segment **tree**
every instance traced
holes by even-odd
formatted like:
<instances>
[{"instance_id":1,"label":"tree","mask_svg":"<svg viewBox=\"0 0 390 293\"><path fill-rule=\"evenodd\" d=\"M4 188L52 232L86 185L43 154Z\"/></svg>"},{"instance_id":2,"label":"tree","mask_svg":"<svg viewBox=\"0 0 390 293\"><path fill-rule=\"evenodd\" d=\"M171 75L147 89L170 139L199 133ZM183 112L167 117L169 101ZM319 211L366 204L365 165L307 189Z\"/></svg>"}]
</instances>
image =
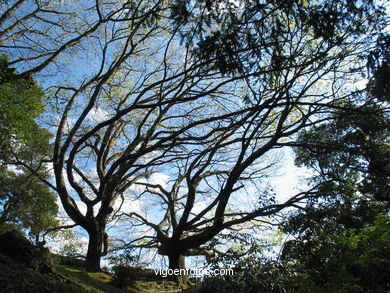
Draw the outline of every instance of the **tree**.
<instances>
[{"instance_id":1,"label":"tree","mask_svg":"<svg viewBox=\"0 0 390 293\"><path fill-rule=\"evenodd\" d=\"M266 1L262 4L248 1L241 7L235 7L228 1L221 1L214 7L207 1L156 1L128 1L86 2L80 11L75 11L68 2L49 9L26 1L19 1L5 11L3 15L14 15L12 42L7 37L3 42L3 49L22 47L26 49L13 52L12 62L27 73L56 74L51 68L69 62L66 66L73 75L65 73L52 79L51 95L56 102L51 122L56 131L53 155L55 184L46 181L59 195L63 206L73 221L88 231L89 241L86 266L91 270L99 270L101 257L107 249L106 227L118 198L125 197L138 186L146 188L139 199L147 201L154 195L163 212L162 219L149 218L139 212L128 215L154 230L154 235L145 235L142 239L152 239L148 245L159 246L160 252L169 256L171 269L180 267L180 259L193 249L197 250L223 230L266 216L272 215L312 195L308 193L298 194L281 203L272 203L272 197L259 182L269 164L261 162L274 150L289 145L288 139L304 128L327 119L334 108L349 107L344 102L351 92L344 84L362 65L356 57L366 54L381 27L381 11L373 5L361 6L355 1L320 3ZM251 182L259 198L241 209L235 209L232 204L246 182ZM172 180L170 185L152 184L147 180L154 173L167 173ZM37 7L33 15L22 14L19 3ZM32 45L35 34L42 45L36 51ZM202 201L206 206L196 214L194 207ZM75 62L69 61L71 51L78 58ZM39 19L24 29L31 19Z\"/></svg>"},{"instance_id":2,"label":"tree","mask_svg":"<svg viewBox=\"0 0 390 293\"><path fill-rule=\"evenodd\" d=\"M285 224L285 231L297 235L296 239L287 242L283 251L285 260L295 262L300 275L306 275L313 292L344 290L355 292L376 292L388 290L387 273L388 261L385 255L389 250L388 216L390 191L388 180L390 174L389 163L390 148L388 139L390 126L387 108L388 98L388 81L383 80L381 74L388 66L389 41L379 43L386 44L385 48L378 57L380 59L366 90L362 93L358 104L352 105L349 111L337 111L332 120L301 133L297 145L297 162L314 169L316 174L313 179L319 184L318 190L319 198L309 201L300 212L294 214Z\"/></svg>"},{"instance_id":3,"label":"tree","mask_svg":"<svg viewBox=\"0 0 390 293\"><path fill-rule=\"evenodd\" d=\"M40 233L56 224L55 216L57 212L56 197L33 173L39 174L40 178L47 178L45 167L41 165L43 159L49 155L50 151L49 139L50 135L48 131L40 127L35 120L43 111L42 91L33 79L20 77L14 70L8 66L7 57L0 57L0 134L1 138L0 151L0 201L2 205L0 216L0 224L3 229L15 225L20 228L27 228L30 234L38 240Z\"/></svg>"},{"instance_id":4,"label":"tree","mask_svg":"<svg viewBox=\"0 0 390 293\"><path fill-rule=\"evenodd\" d=\"M352 100L357 99L343 81L362 69L363 62L356 61L356 56L364 57L368 38L374 37L378 25L370 15L372 6L360 6L356 3L346 2L329 2L325 4L292 2L287 4L271 1L263 4L244 2L243 7L233 7L225 1L223 7L202 1L195 2L180 1L175 8L181 10L176 14L178 23L195 29L195 39L199 42L193 52L196 57L207 61L211 69L225 75L239 78L246 91L242 93L242 100L230 99L235 95L226 88L224 107L228 114L214 117L207 125L192 130L190 140L179 146L181 160L170 162L165 172L171 180L164 185L139 180L136 184L146 188L142 196L159 205L159 210L163 211L158 218L142 212L122 213L135 221L135 225L145 225L152 231L129 242L130 247L156 247L160 254L168 256L170 269L182 268L184 256L195 254L207 254L208 243L223 230L233 229L239 225L274 215L288 207L296 207L299 202L318 196L315 186L308 191L291 196L284 202L275 202L271 190L265 188L266 171L272 164L265 159L273 150L293 145L297 134L306 128L329 120L337 109L350 109ZM252 184L250 192L244 192L248 184ZM246 203L240 193L251 199ZM364 27L363 22L374 26ZM315 22L317 16L321 21Z\"/></svg>"},{"instance_id":5,"label":"tree","mask_svg":"<svg viewBox=\"0 0 390 293\"><path fill-rule=\"evenodd\" d=\"M55 70L60 73L64 73L66 64L62 63L60 57L69 58L80 50L85 44L88 38L93 38L94 36L104 24L114 17L116 12L115 8L107 14L105 9L93 1L67 1L47 0L43 1L23 0L16 1L3 1L0 5L0 25L2 29L0 33L0 52L11 55L12 59L10 65L17 67L20 76L27 76L34 74L49 70ZM96 11L95 15L89 11Z\"/></svg>"},{"instance_id":6,"label":"tree","mask_svg":"<svg viewBox=\"0 0 390 293\"><path fill-rule=\"evenodd\" d=\"M13 55L12 63L24 68L28 59L33 63L22 74L45 71L52 63L60 64L58 56L69 54L69 48L85 45L96 48L95 52L103 58L97 60L101 65L94 74L89 69L85 82L72 84L62 84L53 88L52 95L59 101L58 106L59 123L55 125L57 134L54 146L53 164L56 177L56 185L48 183L59 195L66 211L75 223L83 227L89 234L90 238L87 256L87 267L91 270L100 269L100 258L107 246L107 236L104 232L106 223L116 198L129 187L134 179L148 173L138 161L160 148L167 148L163 143L169 139L160 139L155 146L145 149L150 139L158 140L153 137L164 114L173 106L193 98L183 96L197 90L198 79L190 72L198 70L196 64L187 70L188 63L184 57L175 60L171 50L174 34L161 43L161 47L149 49L151 40L161 37L165 29L161 17L167 6L163 1L147 1L135 3L114 1L104 4L92 2L76 12L68 2L53 8L50 2L44 4L19 1L4 12L2 19L6 23L4 15L14 15L15 22L9 25L11 37L4 39L3 44L14 38L16 43L15 47L22 46L27 49L20 51L20 55ZM94 109L110 115L98 123L86 115ZM88 157L96 157L95 176L87 177L92 168L88 163ZM35 50L28 35L35 35L44 45ZM23 16L22 4L29 6L37 6L33 13ZM185 62L179 69L166 65L169 57L174 63ZM153 62L153 56L163 55L162 63ZM80 176L86 186L81 186L75 181L75 176ZM79 57L90 58L89 52L80 51ZM84 215L79 209L83 204L88 207ZM133 84L122 85L127 78L132 79ZM143 142L143 147L133 155L132 151L137 149ZM51 25L58 19L62 20L58 26ZM69 126L70 119L75 119L76 123ZM164 95L158 95L157 90L164 91ZM93 208L99 203L98 212ZM41 20L35 26L35 19ZM80 113L80 103L84 109ZM21 26L30 28L20 30ZM81 62L77 62L77 71ZM144 64L152 66L150 70ZM172 116L172 120L181 118ZM133 130L134 136L129 135Z\"/></svg>"},{"instance_id":7,"label":"tree","mask_svg":"<svg viewBox=\"0 0 390 293\"><path fill-rule=\"evenodd\" d=\"M310 224L306 221L302 221L300 226L301 234L293 241L287 242L283 252L282 264L287 267L292 267L293 271L300 277L301 288L306 286L305 292L328 292L332 291L365 292L383 292L390 288L387 280L389 263L387 256L389 252L389 220L387 215L379 214L371 221L362 227L358 228L347 228L345 224L338 219L335 223L331 222L329 213L322 213L322 222L327 224L321 229L317 218L321 215L321 211L317 212L308 212L305 218L311 220ZM361 218L355 215L354 219L361 222ZM291 229L292 225L286 231L297 231Z\"/></svg>"}]
</instances>

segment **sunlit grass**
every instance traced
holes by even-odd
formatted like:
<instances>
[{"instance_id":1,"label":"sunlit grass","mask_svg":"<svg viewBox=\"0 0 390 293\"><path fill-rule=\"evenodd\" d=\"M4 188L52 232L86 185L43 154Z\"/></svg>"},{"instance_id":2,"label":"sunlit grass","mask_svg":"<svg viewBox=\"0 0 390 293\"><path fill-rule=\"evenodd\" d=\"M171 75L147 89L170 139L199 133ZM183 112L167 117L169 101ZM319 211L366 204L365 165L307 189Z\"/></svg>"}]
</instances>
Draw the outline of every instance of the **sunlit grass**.
<instances>
[{"instance_id":1,"label":"sunlit grass","mask_svg":"<svg viewBox=\"0 0 390 293\"><path fill-rule=\"evenodd\" d=\"M86 272L84 269L61 265L56 266L58 272L66 276L90 292L114 292L112 293L121 292L143 293L166 292L181 292L181 290L175 282L164 279L151 281L145 280L135 280L128 286L124 288L117 288L114 284L114 276L105 272Z\"/></svg>"}]
</instances>

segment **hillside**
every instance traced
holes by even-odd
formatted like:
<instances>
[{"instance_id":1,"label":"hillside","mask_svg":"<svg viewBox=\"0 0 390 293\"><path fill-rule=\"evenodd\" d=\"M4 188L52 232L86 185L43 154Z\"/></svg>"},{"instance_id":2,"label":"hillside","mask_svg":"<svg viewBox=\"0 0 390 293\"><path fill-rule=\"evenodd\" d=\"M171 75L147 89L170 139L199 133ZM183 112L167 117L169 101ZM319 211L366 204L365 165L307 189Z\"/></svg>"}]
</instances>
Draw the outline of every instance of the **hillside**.
<instances>
[{"instance_id":1,"label":"hillside","mask_svg":"<svg viewBox=\"0 0 390 293\"><path fill-rule=\"evenodd\" d=\"M0 292L62 292L66 293L79 292L110 292L114 293L127 292L137 292L141 293L152 292L182 292L175 282L169 281L160 277L152 276L150 271L136 270L131 271L126 274L116 275L106 272L86 272L80 265L80 261L71 261L67 258L50 254L46 248L37 247L33 245L17 231L11 231L0 235L0 282Z\"/></svg>"}]
</instances>

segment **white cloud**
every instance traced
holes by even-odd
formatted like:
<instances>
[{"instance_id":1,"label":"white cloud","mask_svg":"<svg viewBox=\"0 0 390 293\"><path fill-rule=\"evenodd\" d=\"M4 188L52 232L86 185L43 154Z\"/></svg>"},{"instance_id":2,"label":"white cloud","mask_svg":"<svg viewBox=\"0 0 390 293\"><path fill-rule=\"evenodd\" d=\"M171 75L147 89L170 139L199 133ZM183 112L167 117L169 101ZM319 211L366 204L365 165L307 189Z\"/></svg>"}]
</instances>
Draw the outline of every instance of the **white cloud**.
<instances>
[{"instance_id":1,"label":"white cloud","mask_svg":"<svg viewBox=\"0 0 390 293\"><path fill-rule=\"evenodd\" d=\"M278 175L270 179L272 184L275 188L277 199L283 201L291 197L297 193L300 188L307 185L304 178L308 178L308 170L304 168L297 167L294 163L294 155L291 149L286 150L283 155L283 163L282 167L278 171Z\"/></svg>"},{"instance_id":2,"label":"white cloud","mask_svg":"<svg viewBox=\"0 0 390 293\"><path fill-rule=\"evenodd\" d=\"M206 208L206 203L202 201L195 203L193 208L192 209L192 213L196 214L197 215Z\"/></svg>"},{"instance_id":3,"label":"white cloud","mask_svg":"<svg viewBox=\"0 0 390 293\"><path fill-rule=\"evenodd\" d=\"M120 211L128 213L136 212L138 213L142 210L144 206L144 202L140 200L136 199L132 196L125 194L124 196L124 200L120 199L122 198L117 199L113 207L114 211L118 211L120 208Z\"/></svg>"},{"instance_id":4,"label":"white cloud","mask_svg":"<svg viewBox=\"0 0 390 293\"><path fill-rule=\"evenodd\" d=\"M157 172L152 174L149 179L149 183L154 184L158 184L162 186L163 188L167 188L168 183L170 179L171 178L167 175L163 173Z\"/></svg>"},{"instance_id":5,"label":"white cloud","mask_svg":"<svg viewBox=\"0 0 390 293\"><path fill-rule=\"evenodd\" d=\"M152 174L151 174L149 178L145 180L144 178L137 181L139 183L145 183L157 185L157 184L161 186L162 188L166 189L168 185L170 178L169 176L163 173L157 172ZM144 191L146 187L144 185L135 183L131 186L130 186L129 190L136 194L140 194Z\"/></svg>"},{"instance_id":6,"label":"white cloud","mask_svg":"<svg viewBox=\"0 0 390 293\"><path fill-rule=\"evenodd\" d=\"M97 123L99 123L109 118L109 113L105 110L101 108L94 108L88 113L87 118L88 120Z\"/></svg>"}]
</instances>

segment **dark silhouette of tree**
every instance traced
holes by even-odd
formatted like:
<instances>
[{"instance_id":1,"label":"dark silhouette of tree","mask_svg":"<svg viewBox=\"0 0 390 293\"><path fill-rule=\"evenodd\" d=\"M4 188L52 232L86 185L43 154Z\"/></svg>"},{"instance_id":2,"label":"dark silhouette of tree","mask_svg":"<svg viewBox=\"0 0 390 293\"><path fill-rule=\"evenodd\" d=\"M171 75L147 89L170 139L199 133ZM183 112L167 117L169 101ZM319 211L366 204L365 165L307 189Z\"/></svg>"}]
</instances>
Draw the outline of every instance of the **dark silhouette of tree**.
<instances>
[{"instance_id":1,"label":"dark silhouette of tree","mask_svg":"<svg viewBox=\"0 0 390 293\"><path fill-rule=\"evenodd\" d=\"M346 83L365 66L361 61L374 45L378 34L383 25L382 12L371 1L364 6L356 1L332 1L320 4L303 1L244 1L238 7L230 1L157 1L130 1L84 2L78 11L68 2L45 6L27 1L14 2L3 9L0 24L7 28L1 38L1 50L12 51L11 63L21 69L22 74L53 75L49 92L54 102L51 122L55 132L53 159L56 184L47 183L57 192L68 216L90 234L86 266L91 270L99 270L101 257L107 250L106 224L114 214L114 203L141 185L140 200L149 202L153 196L163 212L162 219L149 218L140 213L126 213L153 230L154 234L137 240L151 240L145 246L158 247L161 254L168 255L171 268L179 268L182 257L199 249L222 231L278 212L316 194L304 192L291 196L284 202L274 202L271 193L263 188L262 181L270 164L266 159L274 150L288 145L302 129L329 119L335 109L350 107L345 101L352 95ZM252 184L257 198L251 205L234 208L232 203L248 181ZM155 172L165 173L173 180L167 187L147 180ZM23 6L36 8L32 14L23 13ZM206 206L199 211L193 210L202 200ZM72 63L72 52L78 60Z\"/></svg>"},{"instance_id":2,"label":"dark silhouette of tree","mask_svg":"<svg viewBox=\"0 0 390 293\"><path fill-rule=\"evenodd\" d=\"M295 145L296 134L308 127L322 124L332 118L339 111L353 107L353 102L358 99L345 84L346 76L359 73L365 66L363 60L368 54L368 39L375 36L380 25L372 16L373 6L357 6L348 2L330 2L318 4L291 1L286 4L276 1L262 3L245 1L239 8L228 2L179 1L175 7L175 20L178 25L183 25L187 30L182 31L183 42L198 41L192 52L194 56L206 61L210 69L220 72L224 76L240 77L247 91L236 105L228 99L224 106L235 116L215 116L206 127L192 132L193 141L180 144L181 161L170 163L167 173L172 180L167 185L138 181L137 185L143 186L145 190L142 196L160 204L163 214L158 218L139 212L121 214L137 220L136 225L147 225L153 232L130 241L127 245L135 247L156 247L161 255L168 255L170 268L183 268L185 255L206 254L211 250L208 243L222 231L231 229L245 223L274 215L286 208L313 197L319 197L317 184L307 191L290 196L283 202L275 202L271 191L264 188L264 183L270 163L266 158L274 149ZM244 187L252 183L252 200L244 203L239 193L246 194ZM199 140L200 134L207 139ZM186 36L195 30L191 37Z\"/></svg>"}]
</instances>

